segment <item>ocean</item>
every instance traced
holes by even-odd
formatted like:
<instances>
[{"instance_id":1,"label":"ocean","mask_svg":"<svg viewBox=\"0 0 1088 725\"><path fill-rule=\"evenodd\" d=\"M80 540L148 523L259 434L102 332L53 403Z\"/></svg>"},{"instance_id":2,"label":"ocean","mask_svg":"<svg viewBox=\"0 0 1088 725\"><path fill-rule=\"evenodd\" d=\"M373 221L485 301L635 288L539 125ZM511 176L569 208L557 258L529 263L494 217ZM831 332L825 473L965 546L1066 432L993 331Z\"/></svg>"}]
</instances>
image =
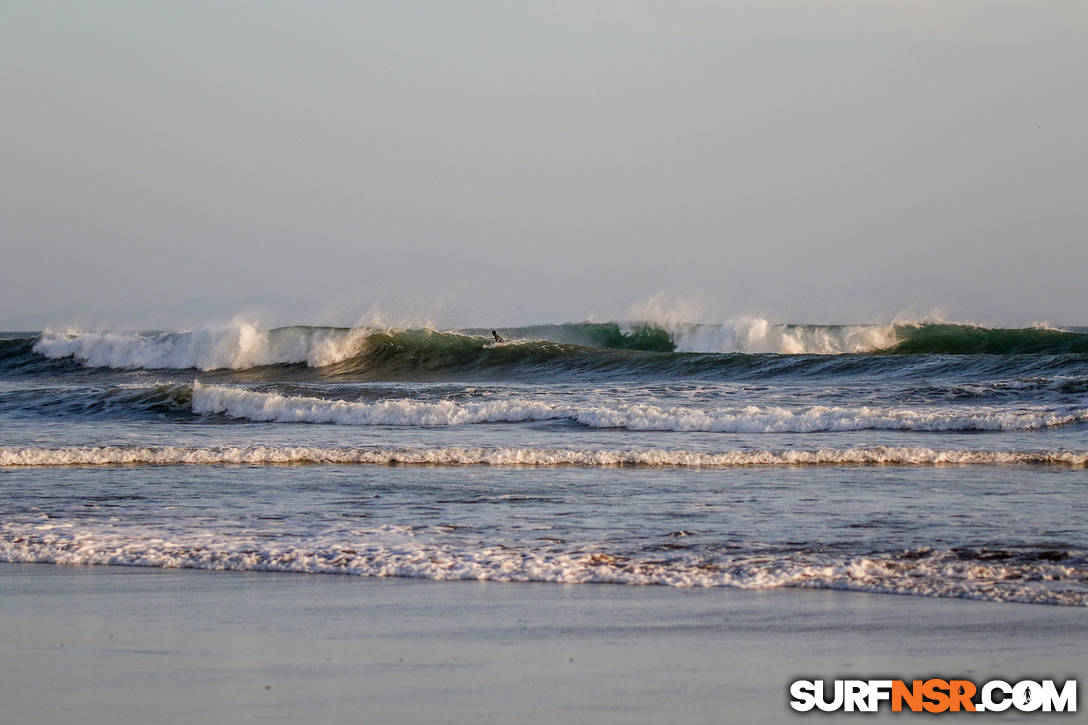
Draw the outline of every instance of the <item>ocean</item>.
<instances>
[{"instance_id":1,"label":"ocean","mask_svg":"<svg viewBox=\"0 0 1088 725\"><path fill-rule=\"evenodd\" d=\"M716 325L577 323L500 329L501 343L486 328L440 331L300 326L269 329L243 322L180 332L0 332L0 561L512 582L605 583L675 587L809 588L1076 606L1088 604L1088 328L999 329L941 322L839 325L778 325L755 319Z\"/></svg>"}]
</instances>

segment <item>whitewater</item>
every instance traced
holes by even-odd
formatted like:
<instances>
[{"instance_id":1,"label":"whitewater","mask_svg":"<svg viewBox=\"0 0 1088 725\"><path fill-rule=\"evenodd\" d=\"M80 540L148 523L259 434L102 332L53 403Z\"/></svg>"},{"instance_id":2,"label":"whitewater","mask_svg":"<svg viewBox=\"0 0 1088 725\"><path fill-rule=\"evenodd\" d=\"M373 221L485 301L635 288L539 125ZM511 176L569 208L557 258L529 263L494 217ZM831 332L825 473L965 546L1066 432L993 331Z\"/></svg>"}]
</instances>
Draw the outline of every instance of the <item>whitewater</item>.
<instances>
[{"instance_id":1,"label":"whitewater","mask_svg":"<svg viewBox=\"0 0 1088 725\"><path fill-rule=\"evenodd\" d=\"M752 316L710 324L648 315L628 321L536 324L499 330L506 342L496 343L489 328L264 326L246 319L187 331L55 330L0 334L0 561L67 565L130 566L518 582L605 583L678 587L813 588L1074 606L1088 603L1088 328L1041 325L1013 329L934 320L822 325L779 323Z\"/></svg>"}]
</instances>

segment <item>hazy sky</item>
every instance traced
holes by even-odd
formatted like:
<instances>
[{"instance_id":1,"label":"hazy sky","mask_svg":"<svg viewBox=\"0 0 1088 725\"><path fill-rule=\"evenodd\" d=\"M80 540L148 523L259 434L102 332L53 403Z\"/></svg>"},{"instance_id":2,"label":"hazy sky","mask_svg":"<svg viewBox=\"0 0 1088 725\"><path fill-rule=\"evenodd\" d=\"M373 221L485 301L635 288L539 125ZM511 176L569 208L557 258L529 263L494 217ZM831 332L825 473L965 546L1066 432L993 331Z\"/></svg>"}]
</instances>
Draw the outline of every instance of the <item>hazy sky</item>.
<instances>
[{"instance_id":1,"label":"hazy sky","mask_svg":"<svg viewBox=\"0 0 1088 725\"><path fill-rule=\"evenodd\" d=\"M1081 0L769 0L366 2L69 2L0 0L0 330L68 325L163 328L226 320L241 312L266 323L352 323L375 306L393 318L428 318L448 325L493 325L623 317L631 305L662 291L677 300L699 300L705 322L748 313L793 322L880 321L939 310L948 318L1017 325L1039 320L1088 325L1088 2Z\"/></svg>"}]
</instances>

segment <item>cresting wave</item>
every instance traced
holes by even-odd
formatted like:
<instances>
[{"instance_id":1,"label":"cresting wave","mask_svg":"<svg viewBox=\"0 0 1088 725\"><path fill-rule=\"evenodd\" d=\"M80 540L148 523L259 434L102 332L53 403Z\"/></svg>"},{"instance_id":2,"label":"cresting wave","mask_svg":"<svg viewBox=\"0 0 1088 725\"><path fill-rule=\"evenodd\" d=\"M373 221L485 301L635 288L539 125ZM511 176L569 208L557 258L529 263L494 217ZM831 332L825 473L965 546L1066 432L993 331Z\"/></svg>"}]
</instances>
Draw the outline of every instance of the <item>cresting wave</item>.
<instances>
[{"instance_id":1,"label":"cresting wave","mask_svg":"<svg viewBox=\"0 0 1088 725\"><path fill-rule=\"evenodd\" d=\"M387 577L518 582L595 583L760 589L796 587L1077 606L1088 606L1086 552L1061 550L1007 550L923 549L877 552L863 556L832 555L802 548L750 547L748 552L712 547L677 553L610 550L597 544L503 545L447 537L443 531L400 526L359 529L332 528L268 541L257 532L168 531L116 523L92 526L80 519L0 523L0 561L85 565L110 565L245 571L264 571Z\"/></svg>"},{"instance_id":2,"label":"cresting wave","mask_svg":"<svg viewBox=\"0 0 1088 725\"><path fill-rule=\"evenodd\" d=\"M682 407L665 408L648 404L630 404L566 406L530 398L512 398L478 402L446 400L431 402L408 399L356 402L264 392L193 382L191 407L194 414L221 415L258 422L335 424L342 425L435 426L565 420L590 428L611 428L646 431L760 433L798 433L869 430L966 431L1037 430L1088 421L1088 409L995 410L963 413L952 410L933 409L819 406L796 408L746 406L706 410Z\"/></svg>"},{"instance_id":3,"label":"cresting wave","mask_svg":"<svg viewBox=\"0 0 1088 725\"><path fill-rule=\"evenodd\" d=\"M297 326L266 330L246 322L191 331L144 334L111 332L47 331L36 338L0 340L0 368L28 364L26 356L30 351L49 360L73 360L84 366L131 370L154 369L242 370L270 366L299 365L345 375L373 372L460 371L515 366L540 366L582 370L638 365L668 370L678 365L677 353L820 355L876 353L922 355L975 354L1008 355L1031 354L1088 355L1088 334L1045 327L998 329L961 324L928 323L839 325L773 324L757 317L719 325L677 324L661 327L648 324L587 323L533 326L503 330L509 343L496 345L486 331L389 330Z\"/></svg>"},{"instance_id":4,"label":"cresting wave","mask_svg":"<svg viewBox=\"0 0 1088 725\"><path fill-rule=\"evenodd\" d=\"M251 323L237 321L229 325L193 331L144 334L109 332L43 332L33 347L34 351L51 359L73 358L90 367L104 367L120 369L240 369L281 364L305 364L311 367L323 367L337 363L357 353L368 332L363 330L311 327L298 327L263 330Z\"/></svg>"},{"instance_id":5,"label":"cresting wave","mask_svg":"<svg viewBox=\"0 0 1088 725\"><path fill-rule=\"evenodd\" d=\"M0 466L21 467L140 465L275 465L294 464L468 466L709 468L713 469L754 466L886 465L900 466L979 465L1029 465L1088 467L1088 451L997 451L874 446L861 448L797 450L739 450L719 452L661 449L636 449L632 450L592 449L448 447L416 449L327 448L303 446L190 447L182 446L72 446L51 448L0 447Z\"/></svg>"}]
</instances>

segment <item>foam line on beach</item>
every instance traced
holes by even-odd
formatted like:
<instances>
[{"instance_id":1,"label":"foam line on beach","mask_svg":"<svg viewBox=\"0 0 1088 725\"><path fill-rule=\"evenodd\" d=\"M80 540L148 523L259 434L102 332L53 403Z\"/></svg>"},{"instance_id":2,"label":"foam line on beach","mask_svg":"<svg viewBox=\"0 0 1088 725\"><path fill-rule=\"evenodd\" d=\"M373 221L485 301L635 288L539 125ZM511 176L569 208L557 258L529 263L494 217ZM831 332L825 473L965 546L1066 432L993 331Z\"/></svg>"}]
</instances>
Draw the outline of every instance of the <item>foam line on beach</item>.
<instances>
[{"instance_id":1,"label":"foam line on beach","mask_svg":"<svg viewBox=\"0 0 1088 725\"><path fill-rule=\"evenodd\" d=\"M454 447L403 449L256 445L240 447L119 446L0 447L0 466L15 467L142 465L281 465L291 464L468 466L721 468L762 466L875 465L906 466L969 465L1035 465L1073 467L1088 467L1088 451L998 451L877 446L840 449L780 450L739 450L720 452L662 449L595 449Z\"/></svg>"},{"instance_id":2,"label":"foam line on beach","mask_svg":"<svg viewBox=\"0 0 1088 725\"><path fill-rule=\"evenodd\" d=\"M116 523L94 527L77 520L47 520L0 523L0 561L68 565L110 565L217 570L286 572L384 577L517 582L592 583L759 589L797 587L1088 607L1084 551L989 552L928 548L847 556L808 551L758 547L745 551L710 549L667 556L608 550L600 545L507 546L457 538L427 527L387 526L370 529L334 529L313 531L269 543L256 532L231 533L163 530Z\"/></svg>"}]
</instances>

